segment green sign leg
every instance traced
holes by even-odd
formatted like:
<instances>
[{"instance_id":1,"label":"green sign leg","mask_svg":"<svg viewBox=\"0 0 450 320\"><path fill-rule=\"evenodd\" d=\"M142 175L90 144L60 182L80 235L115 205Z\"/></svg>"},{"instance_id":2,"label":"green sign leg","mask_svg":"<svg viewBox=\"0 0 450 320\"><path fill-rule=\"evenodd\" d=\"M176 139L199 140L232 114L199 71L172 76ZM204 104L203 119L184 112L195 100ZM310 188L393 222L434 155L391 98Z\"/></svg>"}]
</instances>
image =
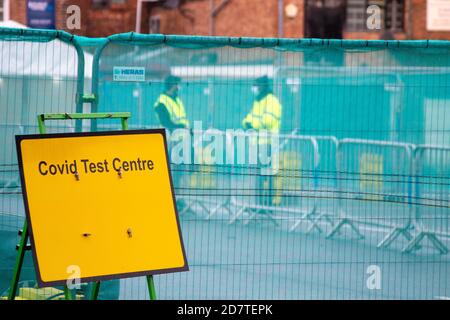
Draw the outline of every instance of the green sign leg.
<instances>
[{"instance_id":1,"label":"green sign leg","mask_svg":"<svg viewBox=\"0 0 450 320\"><path fill-rule=\"evenodd\" d=\"M46 129L44 115L39 115L37 116L39 132L40 134L44 134L46 133Z\"/></svg>"},{"instance_id":2,"label":"green sign leg","mask_svg":"<svg viewBox=\"0 0 450 320\"><path fill-rule=\"evenodd\" d=\"M91 299L92 300L97 300L99 292L100 286L100 282L98 281L93 284Z\"/></svg>"},{"instance_id":3,"label":"green sign leg","mask_svg":"<svg viewBox=\"0 0 450 320\"><path fill-rule=\"evenodd\" d=\"M155 287L152 274L146 277L147 279L148 288L149 292L150 300L157 300Z\"/></svg>"},{"instance_id":4,"label":"green sign leg","mask_svg":"<svg viewBox=\"0 0 450 320\"><path fill-rule=\"evenodd\" d=\"M64 295L66 300L72 300L72 293L67 286L66 284L64 287Z\"/></svg>"},{"instance_id":5,"label":"green sign leg","mask_svg":"<svg viewBox=\"0 0 450 320\"><path fill-rule=\"evenodd\" d=\"M26 250L26 246L28 242L28 228L26 219L25 218L24 225L22 230L21 239L19 245L17 258L13 276L8 297L9 300L14 300L16 296L19 280L24 258L24 255Z\"/></svg>"},{"instance_id":6,"label":"green sign leg","mask_svg":"<svg viewBox=\"0 0 450 320\"><path fill-rule=\"evenodd\" d=\"M121 117L121 122L122 130L128 130L128 118L124 117L122 119Z\"/></svg>"}]
</instances>

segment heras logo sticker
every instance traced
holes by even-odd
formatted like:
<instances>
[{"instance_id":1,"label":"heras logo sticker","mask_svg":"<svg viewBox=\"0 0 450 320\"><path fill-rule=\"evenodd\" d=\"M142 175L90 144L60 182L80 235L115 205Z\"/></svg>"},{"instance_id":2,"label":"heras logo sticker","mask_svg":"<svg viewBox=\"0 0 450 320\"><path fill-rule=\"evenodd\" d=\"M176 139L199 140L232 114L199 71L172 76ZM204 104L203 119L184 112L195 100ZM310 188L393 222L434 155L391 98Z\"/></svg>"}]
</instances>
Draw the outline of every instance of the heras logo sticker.
<instances>
[{"instance_id":1,"label":"heras logo sticker","mask_svg":"<svg viewBox=\"0 0 450 320\"><path fill-rule=\"evenodd\" d=\"M145 68L143 67L114 67L113 70L113 81L123 81L140 82L145 81Z\"/></svg>"}]
</instances>

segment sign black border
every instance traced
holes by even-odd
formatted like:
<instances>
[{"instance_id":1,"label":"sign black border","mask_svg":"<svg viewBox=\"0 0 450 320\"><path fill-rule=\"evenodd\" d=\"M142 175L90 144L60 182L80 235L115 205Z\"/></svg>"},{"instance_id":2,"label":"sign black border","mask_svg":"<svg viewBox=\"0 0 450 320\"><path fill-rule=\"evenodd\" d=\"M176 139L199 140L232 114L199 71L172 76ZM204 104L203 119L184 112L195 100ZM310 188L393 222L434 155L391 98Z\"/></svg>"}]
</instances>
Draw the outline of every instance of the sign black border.
<instances>
[{"instance_id":1,"label":"sign black border","mask_svg":"<svg viewBox=\"0 0 450 320\"><path fill-rule=\"evenodd\" d=\"M134 135L137 134L162 134L165 148L165 153L169 175L172 196L175 213L184 262L183 267L141 271L137 272L125 273L109 275L80 278L81 283L89 282L145 276L177 272L189 271L189 268L186 256L185 248L182 235L173 184L172 174L168 154L167 142L165 129L141 129L139 130L109 131L91 132L61 133L23 135L16 135L15 138L22 192L31 246L34 264L35 264L36 276L39 287L46 287L58 285L63 285L67 284L67 279L46 282L42 280L37 257L35 249L35 245L28 202L26 184L23 169L21 142L27 140L57 138L85 137L96 136Z\"/></svg>"}]
</instances>

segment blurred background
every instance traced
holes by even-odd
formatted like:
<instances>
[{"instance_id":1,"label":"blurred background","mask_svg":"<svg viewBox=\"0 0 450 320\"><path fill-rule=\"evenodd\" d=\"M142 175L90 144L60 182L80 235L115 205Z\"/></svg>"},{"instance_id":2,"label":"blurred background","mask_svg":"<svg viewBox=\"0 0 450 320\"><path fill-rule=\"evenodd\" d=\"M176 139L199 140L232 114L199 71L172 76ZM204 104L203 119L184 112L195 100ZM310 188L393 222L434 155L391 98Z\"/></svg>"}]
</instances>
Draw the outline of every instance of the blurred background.
<instances>
[{"instance_id":1,"label":"blurred background","mask_svg":"<svg viewBox=\"0 0 450 320\"><path fill-rule=\"evenodd\" d=\"M183 101L189 122L201 121L203 127L223 138L226 129L240 129L255 100L252 91L255 79L265 76L270 80L270 91L282 104L280 171L266 187L261 188L261 165L210 164L206 160L193 166L172 163L175 190L190 272L155 277L159 298L210 299L222 298L248 299L448 299L450 295L450 64L450 41L365 41L370 40L445 40L450 38L450 0L127 0L0 0L0 26L20 28L61 29L82 37L58 36L51 32L0 30L0 225L0 296L7 294L16 256L17 230L23 226L24 210L14 140L14 135L38 133L36 115L45 113L130 111L129 129L162 127L153 106L160 95L166 91L168 74L181 77L179 98ZM101 289L102 298L148 299L144 278L115 281ZM56 294L34 288L34 270L28 253L19 296L26 299L48 298ZM79 130L73 121L56 121L48 124L47 132L73 132ZM131 31L146 34L258 37L253 39L238 38L156 37L122 34ZM93 125L85 120L82 130L118 130L118 121L106 120ZM116 70L146 70L142 78L126 81L114 78ZM205 142L194 147L207 157L211 132L204 132ZM381 271L380 286L370 286L371 269ZM359 41L330 41L321 39L363 39ZM285 42L267 37L296 39Z\"/></svg>"},{"instance_id":2,"label":"blurred background","mask_svg":"<svg viewBox=\"0 0 450 320\"><path fill-rule=\"evenodd\" d=\"M13 20L30 27L63 29L79 35L101 37L116 33L132 31L148 33L266 37L361 39L448 39L450 35L449 2L444 0L216 0L36 0L0 0L0 20ZM68 6L77 5L81 10L81 25L79 29L71 29L67 26ZM372 28L368 28L367 21L374 14L380 16L380 23Z\"/></svg>"}]
</instances>

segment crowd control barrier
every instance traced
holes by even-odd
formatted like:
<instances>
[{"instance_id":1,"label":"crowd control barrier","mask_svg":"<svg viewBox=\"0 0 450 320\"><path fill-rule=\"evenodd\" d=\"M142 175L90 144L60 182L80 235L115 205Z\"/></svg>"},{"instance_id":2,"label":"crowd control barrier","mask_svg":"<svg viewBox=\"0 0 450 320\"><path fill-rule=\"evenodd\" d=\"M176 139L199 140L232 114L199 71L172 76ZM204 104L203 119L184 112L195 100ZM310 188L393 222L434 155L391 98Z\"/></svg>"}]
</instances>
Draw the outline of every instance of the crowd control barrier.
<instances>
[{"instance_id":1,"label":"crowd control barrier","mask_svg":"<svg viewBox=\"0 0 450 320\"><path fill-rule=\"evenodd\" d=\"M207 220L213 218L221 210L226 210L229 215L232 213L230 203L233 181L237 181L239 177L235 167L237 166L236 161L244 162L246 155L246 150L244 144L245 140L240 141L233 132L226 132L215 129L210 129L206 130L186 130L191 136L189 147L190 149L190 155L189 159L186 157L182 164L172 158L172 162L174 175L181 178L176 179L175 189L179 191L177 198L182 201L180 213L182 216L189 212L193 212ZM173 156L178 152L172 140L172 145L171 152ZM240 159L244 156L244 160Z\"/></svg>"},{"instance_id":2,"label":"crowd control barrier","mask_svg":"<svg viewBox=\"0 0 450 320\"><path fill-rule=\"evenodd\" d=\"M10 283L18 229L23 225L24 210L13 138L16 134L37 133L36 115L46 113L131 112L130 129L161 128L161 123L153 105L167 89L169 74L181 78L179 95L190 123L188 147L184 149L176 136L169 143L174 188L190 272L155 277L155 284L162 299L337 299L405 298L433 299L437 296L448 296L448 254L448 171L449 128L445 116L450 100L449 41L380 41L187 36L125 33L98 39L78 36L55 30L11 29L0 27L0 143L3 147L0 152L0 292L4 292ZM277 169L262 161L249 161L252 134L242 130L242 121L251 111L257 97L252 90L256 78L267 77L268 90L278 99L282 107ZM60 132L114 130L115 124L106 119L98 124L94 121L52 122L46 132ZM104 289L120 299L146 299L145 279L121 280L120 291ZM367 266L375 264L384 269L382 290L367 290L364 282ZM322 235L333 238L349 227L365 241L327 241ZM414 260L396 250L370 250L370 244L385 247L398 244L406 252L415 252ZM443 254L430 262L425 240L429 240ZM32 283L34 272L28 259L21 283ZM215 140L229 146L222 155L216 155ZM409 268L394 268L391 261ZM201 122L199 135L194 122ZM244 145L244 152L239 153L239 142ZM418 286L407 285L412 278Z\"/></svg>"},{"instance_id":3,"label":"crowd control barrier","mask_svg":"<svg viewBox=\"0 0 450 320\"><path fill-rule=\"evenodd\" d=\"M416 233L403 251L410 252L420 247L420 243L427 237L433 246L442 254L448 253L448 248L439 238L446 238L450 237L450 147L435 146L429 145L419 145L414 150L414 163L415 197L419 203L414 208L414 218Z\"/></svg>"},{"instance_id":4,"label":"crowd control barrier","mask_svg":"<svg viewBox=\"0 0 450 320\"><path fill-rule=\"evenodd\" d=\"M315 173L315 178L314 189L315 191L313 196L314 200L314 214L311 214L310 224L306 232L309 233L315 230L321 233L325 232L323 226L332 226L334 223L334 218L337 205L338 193L338 189L336 167L336 159L339 142L337 138L333 136L318 136L313 137L317 144L318 156L318 161L314 171L309 172L310 174ZM290 229L290 231L294 231L301 224L302 220L298 220Z\"/></svg>"},{"instance_id":5,"label":"crowd control barrier","mask_svg":"<svg viewBox=\"0 0 450 320\"><path fill-rule=\"evenodd\" d=\"M246 167L241 170L243 176L249 176L246 189L251 192L247 194L241 192L232 197L232 203L237 209L230 219L231 224L241 219L245 223L250 222L254 217L256 221L267 219L277 225L283 222L290 224L297 225L302 221L308 221L312 223L316 213L316 201L313 195L317 187L317 176L316 170L319 160L317 141L312 136L286 135L277 135L279 142L278 160L268 165L259 164L254 168ZM248 134L247 139L255 139Z\"/></svg>"},{"instance_id":6,"label":"crowd control barrier","mask_svg":"<svg viewBox=\"0 0 450 320\"><path fill-rule=\"evenodd\" d=\"M395 240L401 234L409 240L412 238L411 233L413 185L412 174L412 145L401 143L355 139L343 139L339 141L337 160L337 179L339 194L338 221L326 237L330 238L337 234L347 224L359 238L364 238L357 224L362 224L381 227L387 227L389 231L385 238L378 244L379 248L387 246Z\"/></svg>"}]
</instances>

